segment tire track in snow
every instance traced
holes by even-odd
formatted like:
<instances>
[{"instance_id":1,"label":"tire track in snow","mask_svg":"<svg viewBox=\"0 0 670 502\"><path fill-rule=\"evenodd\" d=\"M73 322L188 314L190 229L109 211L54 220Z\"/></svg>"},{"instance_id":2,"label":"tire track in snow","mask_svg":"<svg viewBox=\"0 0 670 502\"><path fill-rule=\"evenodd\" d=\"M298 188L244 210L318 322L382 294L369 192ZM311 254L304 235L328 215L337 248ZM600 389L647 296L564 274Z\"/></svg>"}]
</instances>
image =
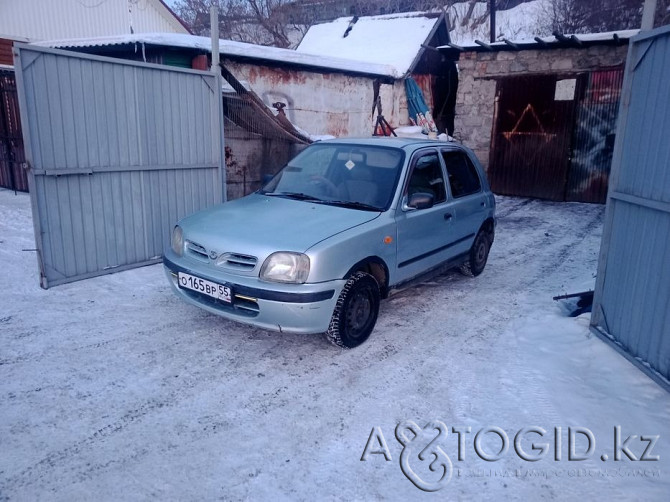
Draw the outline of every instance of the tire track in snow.
<instances>
[{"instance_id":1,"label":"tire track in snow","mask_svg":"<svg viewBox=\"0 0 670 502\"><path fill-rule=\"evenodd\" d=\"M213 378L203 380L195 379L183 380L184 384L180 388L165 395L147 399L137 404L117 419L97 429L84 438L64 448L50 452L38 461L14 475L9 477L5 481L0 480L0 492L4 489L12 491L39 483L41 479L49 478L57 469L59 480L65 477L71 482L72 478L76 478L80 482L94 477L96 473L106 465L123 463L119 461L100 463L84 463L86 452L98 448L99 444L107 441L154 413L164 412L167 408L176 407L181 403L182 399L190 397L197 386L209 385L213 384ZM128 460L138 459L148 454L149 450L141 450L137 452L131 452L123 457ZM203 436L219 432L224 429L215 427L203 427ZM53 489L55 483L51 482L49 486ZM228 422L221 422L222 426ZM165 445L160 449L166 449Z\"/></svg>"},{"instance_id":2,"label":"tire track in snow","mask_svg":"<svg viewBox=\"0 0 670 502\"><path fill-rule=\"evenodd\" d=\"M514 335L515 331L526 329L531 320L526 320L524 325L513 323L510 327L509 334L514 346L516 357L512 360L516 363L511 367L511 372L516 375L523 375L523 381L527 383L524 389L524 394L531 396L535 407L534 414L540 416L552 425L560 425L565 416L557 409L555 396L548 394L543 384L543 376L535 371L530 371L523 363L522 351L519 345L519 338ZM559 274L560 269L571 256L578 254L578 248L590 234L603 225L604 207L598 211L582 225L575 229L575 233L569 237L567 242L563 241L558 243L558 249L551 251L549 263L543 264L532 277L521 286L524 292L519 300L524 302L523 298L532 295L533 287L539 282L550 282L551 277ZM540 248L550 248L550 239L549 235Z\"/></svg>"},{"instance_id":3,"label":"tire track in snow","mask_svg":"<svg viewBox=\"0 0 670 502\"><path fill-rule=\"evenodd\" d=\"M0 366L32 362L37 363L41 362L46 358L71 357L65 350L73 352L101 348L108 345L138 338L151 334L159 330L166 330L184 325L182 321L173 321L160 326L152 327L151 329L141 330L128 335L104 340L98 342L77 346L70 348L58 347L59 351L55 351L51 349L40 352L35 352L26 354L13 358L0 359Z\"/></svg>"},{"instance_id":4,"label":"tire track in snow","mask_svg":"<svg viewBox=\"0 0 670 502\"><path fill-rule=\"evenodd\" d=\"M100 428L85 438L76 442L65 448L49 453L40 460L34 463L17 474L13 476L8 477L0 487L0 491L5 487L14 490L34 484L47 475L57 467L61 476L66 473L72 474L77 471L77 467L68 462L72 459L78 457L84 450L120 432L130 424L142 418L154 410L159 410L167 406L174 396L169 396L165 399L149 399L136 408L127 413L114 422Z\"/></svg>"}]
</instances>

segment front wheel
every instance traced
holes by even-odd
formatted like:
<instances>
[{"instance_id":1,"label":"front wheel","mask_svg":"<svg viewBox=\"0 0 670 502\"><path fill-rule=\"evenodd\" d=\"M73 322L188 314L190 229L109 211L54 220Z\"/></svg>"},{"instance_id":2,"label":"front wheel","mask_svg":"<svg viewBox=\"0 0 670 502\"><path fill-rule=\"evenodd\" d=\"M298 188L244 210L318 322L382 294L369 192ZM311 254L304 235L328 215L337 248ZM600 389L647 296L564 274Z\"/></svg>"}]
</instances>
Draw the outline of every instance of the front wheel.
<instances>
[{"instance_id":1,"label":"front wheel","mask_svg":"<svg viewBox=\"0 0 670 502\"><path fill-rule=\"evenodd\" d=\"M344 348L354 348L367 340L373 329L377 320L381 295L378 284L374 277L364 272L357 272L346 283L337 301L326 336L331 343Z\"/></svg>"}]
</instances>

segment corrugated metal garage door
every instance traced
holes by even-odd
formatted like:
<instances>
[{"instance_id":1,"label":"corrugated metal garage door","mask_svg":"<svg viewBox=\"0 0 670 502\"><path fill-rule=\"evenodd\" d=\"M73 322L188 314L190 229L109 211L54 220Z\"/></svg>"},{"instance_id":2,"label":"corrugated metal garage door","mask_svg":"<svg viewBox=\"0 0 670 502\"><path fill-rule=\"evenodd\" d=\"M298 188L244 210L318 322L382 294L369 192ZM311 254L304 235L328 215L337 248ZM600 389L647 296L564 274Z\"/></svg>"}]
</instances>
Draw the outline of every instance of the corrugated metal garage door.
<instances>
[{"instance_id":1,"label":"corrugated metal garage door","mask_svg":"<svg viewBox=\"0 0 670 502\"><path fill-rule=\"evenodd\" d=\"M622 95L623 100L615 147L593 310L592 326L599 335L609 341L633 362L670 390L670 212L670 143L667 138L670 116L670 26L634 37L630 46Z\"/></svg>"},{"instance_id":2,"label":"corrugated metal garage door","mask_svg":"<svg viewBox=\"0 0 670 502\"><path fill-rule=\"evenodd\" d=\"M494 191L501 194L534 197L553 200L604 203L607 191L623 72L619 67L611 69L573 74L555 74L506 77L498 80L496 119L491 150L490 181Z\"/></svg>"},{"instance_id":3,"label":"corrugated metal garage door","mask_svg":"<svg viewBox=\"0 0 670 502\"><path fill-rule=\"evenodd\" d=\"M169 237L171 227L181 216L222 201L224 180L221 163L222 130L219 109L221 101L214 74L132 62L17 44L15 48L15 64L22 120L42 288L158 262Z\"/></svg>"},{"instance_id":4,"label":"corrugated metal garage door","mask_svg":"<svg viewBox=\"0 0 670 502\"><path fill-rule=\"evenodd\" d=\"M574 94L568 99L557 99L558 75L534 75L521 77L508 77L498 81L498 107L489 175L492 188L496 193L540 198L559 201L564 200L566 179L568 175L570 142L575 116L575 106Z\"/></svg>"}]
</instances>

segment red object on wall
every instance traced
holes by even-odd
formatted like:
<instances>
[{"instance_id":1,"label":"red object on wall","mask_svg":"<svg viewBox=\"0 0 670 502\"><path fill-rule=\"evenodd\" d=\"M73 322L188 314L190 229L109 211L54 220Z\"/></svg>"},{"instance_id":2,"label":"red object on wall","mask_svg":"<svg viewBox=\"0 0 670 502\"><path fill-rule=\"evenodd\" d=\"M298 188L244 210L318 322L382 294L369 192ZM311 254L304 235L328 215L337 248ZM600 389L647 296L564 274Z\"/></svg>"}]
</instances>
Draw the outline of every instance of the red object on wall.
<instances>
[{"instance_id":1,"label":"red object on wall","mask_svg":"<svg viewBox=\"0 0 670 502\"><path fill-rule=\"evenodd\" d=\"M209 70L209 63L207 55L203 54L203 55L196 56L192 61L192 69L201 70L205 71Z\"/></svg>"},{"instance_id":2,"label":"red object on wall","mask_svg":"<svg viewBox=\"0 0 670 502\"><path fill-rule=\"evenodd\" d=\"M3 65L13 66L13 58L12 49L13 41L9 39L0 38L0 64Z\"/></svg>"}]
</instances>

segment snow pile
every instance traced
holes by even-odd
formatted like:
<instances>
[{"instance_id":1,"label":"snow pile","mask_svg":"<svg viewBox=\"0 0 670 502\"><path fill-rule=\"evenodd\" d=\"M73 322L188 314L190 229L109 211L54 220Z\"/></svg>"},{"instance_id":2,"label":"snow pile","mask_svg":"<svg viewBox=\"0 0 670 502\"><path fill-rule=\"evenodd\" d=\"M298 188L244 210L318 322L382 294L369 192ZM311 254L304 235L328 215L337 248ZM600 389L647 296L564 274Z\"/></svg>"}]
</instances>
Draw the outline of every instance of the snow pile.
<instances>
[{"instance_id":1,"label":"snow pile","mask_svg":"<svg viewBox=\"0 0 670 502\"><path fill-rule=\"evenodd\" d=\"M314 141L315 142L320 141L324 141L332 139L334 139L337 137L330 135L321 135L309 134L308 136L310 140Z\"/></svg>"},{"instance_id":2,"label":"snow pile","mask_svg":"<svg viewBox=\"0 0 670 502\"><path fill-rule=\"evenodd\" d=\"M439 19L438 15L429 17L424 13L403 13L377 16L362 17L352 24L353 17L339 18L331 22L312 26L296 49L298 53L344 58L363 62L393 66L398 76L406 73L421 50L421 45L427 42L429 36Z\"/></svg>"},{"instance_id":3,"label":"snow pile","mask_svg":"<svg viewBox=\"0 0 670 502\"><path fill-rule=\"evenodd\" d=\"M401 126L394 129L394 131L398 137L421 139L430 139L429 135L423 133L423 128L420 126ZM444 141L453 141L454 138L444 133L435 136L433 139Z\"/></svg>"},{"instance_id":4,"label":"snow pile","mask_svg":"<svg viewBox=\"0 0 670 502\"><path fill-rule=\"evenodd\" d=\"M287 115L284 115L286 121L288 121L296 131L302 135L303 137L308 138L313 142L335 139L336 137L331 135L325 134L313 134L296 125L296 124L291 121ZM268 105L266 105L276 116L280 113L276 110Z\"/></svg>"}]
</instances>

